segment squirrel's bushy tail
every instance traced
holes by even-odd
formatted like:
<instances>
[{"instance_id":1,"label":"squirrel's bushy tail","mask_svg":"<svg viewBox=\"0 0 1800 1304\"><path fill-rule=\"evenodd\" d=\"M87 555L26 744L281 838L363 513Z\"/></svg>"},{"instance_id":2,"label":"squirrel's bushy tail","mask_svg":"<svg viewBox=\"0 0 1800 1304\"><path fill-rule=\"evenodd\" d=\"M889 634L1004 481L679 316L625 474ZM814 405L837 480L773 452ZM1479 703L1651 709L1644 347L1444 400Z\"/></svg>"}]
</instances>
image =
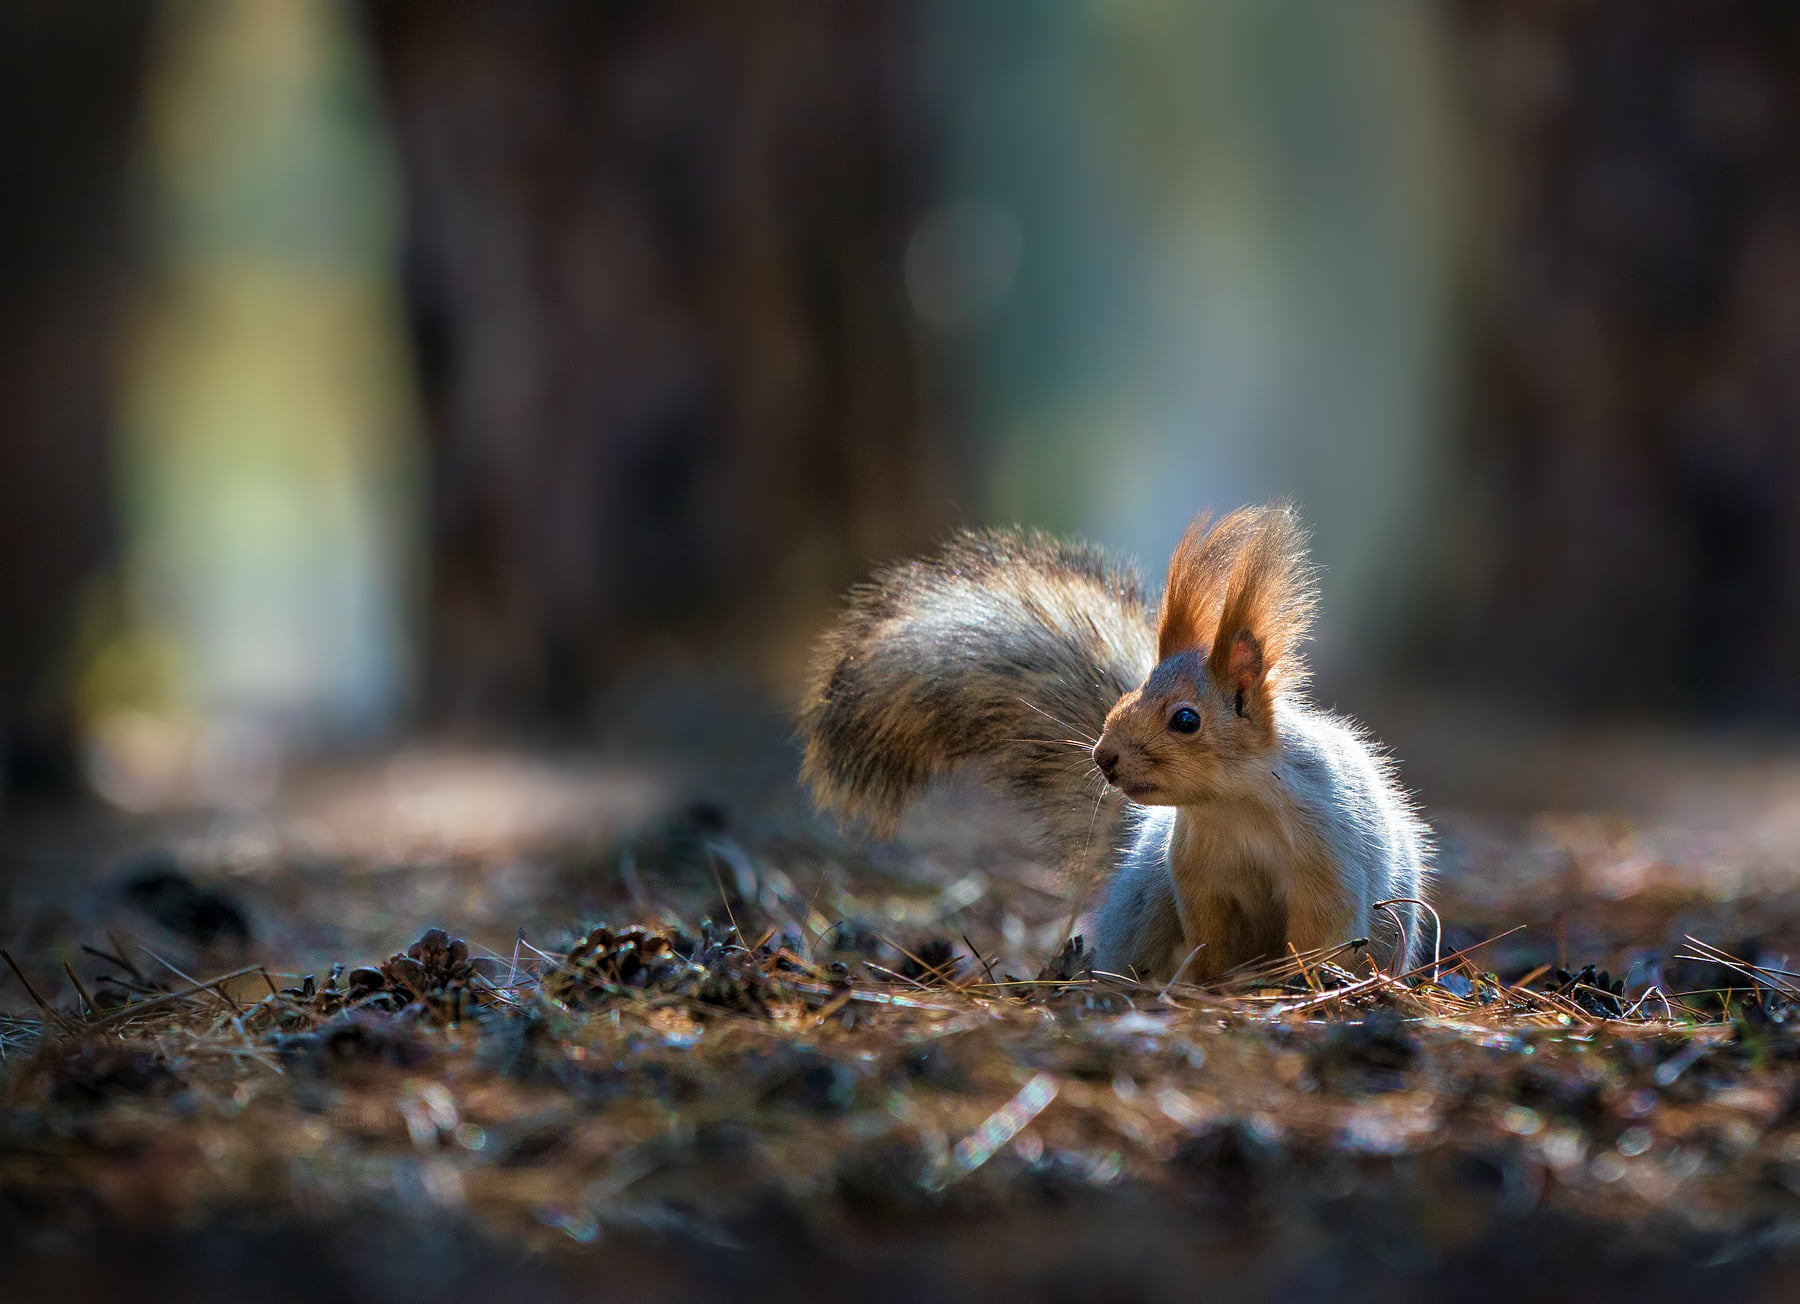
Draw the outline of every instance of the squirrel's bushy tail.
<instances>
[{"instance_id":1,"label":"squirrel's bushy tail","mask_svg":"<svg viewBox=\"0 0 1800 1304\"><path fill-rule=\"evenodd\" d=\"M1041 817L1053 852L1078 871L1110 851L1120 799L1098 776L1088 753L1112 705L1141 682L1155 662L1154 611L1137 576L1094 549L1026 531L964 531L932 554L885 568L851 592L846 608L817 648L800 723L805 745L804 775L821 804L891 834L903 809L935 779L963 763L976 764Z\"/></svg>"}]
</instances>

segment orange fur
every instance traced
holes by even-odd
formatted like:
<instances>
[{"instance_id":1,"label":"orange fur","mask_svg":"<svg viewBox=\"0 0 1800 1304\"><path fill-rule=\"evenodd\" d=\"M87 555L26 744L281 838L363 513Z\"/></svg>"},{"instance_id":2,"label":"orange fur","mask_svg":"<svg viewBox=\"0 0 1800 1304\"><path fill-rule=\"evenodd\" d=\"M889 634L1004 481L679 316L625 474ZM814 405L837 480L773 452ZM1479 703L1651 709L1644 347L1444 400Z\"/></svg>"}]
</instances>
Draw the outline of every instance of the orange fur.
<instances>
[{"instance_id":1,"label":"orange fur","mask_svg":"<svg viewBox=\"0 0 1800 1304\"><path fill-rule=\"evenodd\" d=\"M1240 691L1262 703L1272 693L1295 690L1305 681L1305 666L1297 652L1310 627L1316 598L1312 570L1305 553L1306 534L1288 503L1241 508L1213 522L1205 512L1196 518L1173 555L1159 615L1159 661L1186 650L1206 650L1208 673L1228 696Z\"/></svg>"}]
</instances>

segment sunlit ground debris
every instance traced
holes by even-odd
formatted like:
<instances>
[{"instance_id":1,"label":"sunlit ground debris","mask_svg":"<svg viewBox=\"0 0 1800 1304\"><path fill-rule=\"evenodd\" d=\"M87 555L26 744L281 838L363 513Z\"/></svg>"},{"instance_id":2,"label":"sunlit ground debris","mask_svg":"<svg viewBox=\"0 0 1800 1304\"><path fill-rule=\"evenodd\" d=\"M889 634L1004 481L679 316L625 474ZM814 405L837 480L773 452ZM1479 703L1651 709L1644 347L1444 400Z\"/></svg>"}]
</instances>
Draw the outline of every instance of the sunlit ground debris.
<instances>
[{"instance_id":1,"label":"sunlit ground debris","mask_svg":"<svg viewBox=\"0 0 1800 1304\"><path fill-rule=\"evenodd\" d=\"M1067 909L1053 881L994 840L975 871L949 855L867 857L800 837L741 845L724 824L676 814L678 830L523 859L283 860L279 840L234 863L184 843L179 872L243 903L269 950L240 957L233 938L181 952L113 917L56 946L9 948L0 1045L0 1231L47 1254L85 1233L123 1244L121 1228L315 1227L367 1227L404 1246L419 1221L587 1279L598 1261L704 1295L712 1262L747 1296L806 1269L878 1297L909 1281L917 1297L1159 1291L1197 1275L1276 1298L1355 1279L1375 1299L1396 1274L1458 1284L1579 1250L1594 1272L1657 1262L1656 1284L1717 1289L1727 1263L1775 1272L1800 1212L1800 984L1783 958L1773 910L1751 936L1748 908L1620 900L1587 914L1575 892L1471 903L1458 876L1443 883L1444 934L1410 970L1357 945L1272 960L1211 985L1145 985L1093 973L1083 943L1057 935ZM401 903L446 927L383 931ZM305 968L268 967L290 939Z\"/></svg>"}]
</instances>

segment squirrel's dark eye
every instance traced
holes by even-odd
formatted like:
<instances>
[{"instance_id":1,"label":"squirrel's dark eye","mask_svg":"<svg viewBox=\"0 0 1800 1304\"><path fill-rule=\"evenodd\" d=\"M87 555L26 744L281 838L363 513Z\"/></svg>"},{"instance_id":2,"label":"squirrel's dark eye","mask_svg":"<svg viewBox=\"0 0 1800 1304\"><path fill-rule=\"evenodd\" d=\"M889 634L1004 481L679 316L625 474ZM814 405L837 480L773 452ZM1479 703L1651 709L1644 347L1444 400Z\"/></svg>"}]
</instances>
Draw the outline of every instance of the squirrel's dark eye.
<instances>
[{"instance_id":1,"label":"squirrel's dark eye","mask_svg":"<svg viewBox=\"0 0 1800 1304\"><path fill-rule=\"evenodd\" d=\"M1169 731L1181 734L1193 734L1199 730L1201 723L1200 715L1194 708L1184 706L1174 711L1169 718L1167 725Z\"/></svg>"}]
</instances>

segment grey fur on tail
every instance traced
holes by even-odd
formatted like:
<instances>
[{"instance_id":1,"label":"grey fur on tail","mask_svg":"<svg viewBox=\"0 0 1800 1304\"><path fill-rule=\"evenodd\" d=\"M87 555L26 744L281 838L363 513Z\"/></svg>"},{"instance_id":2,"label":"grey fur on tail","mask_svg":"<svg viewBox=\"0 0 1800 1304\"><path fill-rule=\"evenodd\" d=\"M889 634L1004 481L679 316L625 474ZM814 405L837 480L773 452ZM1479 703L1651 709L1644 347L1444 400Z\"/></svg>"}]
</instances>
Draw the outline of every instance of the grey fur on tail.
<instances>
[{"instance_id":1,"label":"grey fur on tail","mask_svg":"<svg viewBox=\"0 0 1800 1304\"><path fill-rule=\"evenodd\" d=\"M1040 817L1052 852L1084 878L1107 863L1115 849L1121 796L1102 785L1089 753L1117 699L1140 683L1155 663L1154 611L1136 574L1089 546L1065 543L1034 531L961 531L934 553L884 568L851 591L846 607L817 649L799 722L806 748L803 773L821 804L890 835L905 807L937 779L965 762L977 765Z\"/></svg>"}]
</instances>

